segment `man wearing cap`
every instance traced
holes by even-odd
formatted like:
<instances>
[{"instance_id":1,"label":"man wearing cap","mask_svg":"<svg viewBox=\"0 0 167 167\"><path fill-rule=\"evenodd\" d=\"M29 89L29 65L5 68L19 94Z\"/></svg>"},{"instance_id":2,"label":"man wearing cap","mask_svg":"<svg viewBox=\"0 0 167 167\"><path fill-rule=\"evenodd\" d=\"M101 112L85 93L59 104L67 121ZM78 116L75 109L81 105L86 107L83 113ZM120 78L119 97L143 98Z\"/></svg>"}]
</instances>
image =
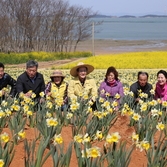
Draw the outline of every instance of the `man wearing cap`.
<instances>
[{"instance_id":1,"label":"man wearing cap","mask_svg":"<svg viewBox=\"0 0 167 167\"><path fill-rule=\"evenodd\" d=\"M45 94L48 96L50 96L54 101L54 98L57 102L61 103L62 108L63 110L67 103L67 91L68 85L64 80L65 76L63 75L62 71L58 70L56 70L51 74L50 79L51 77L51 81L47 83L45 90Z\"/></svg>"},{"instance_id":2,"label":"man wearing cap","mask_svg":"<svg viewBox=\"0 0 167 167\"><path fill-rule=\"evenodd\" d=\"M91 65L80 62L77 66L73 67L70 71L70 73L74 78L69 82L68 91L68 97L73 98L80 96L87 95L91 99L97 97L97 87L94 79L92 79L86 76L89 74L94 70L94 67Z\"/></svg>"}]
</instances>

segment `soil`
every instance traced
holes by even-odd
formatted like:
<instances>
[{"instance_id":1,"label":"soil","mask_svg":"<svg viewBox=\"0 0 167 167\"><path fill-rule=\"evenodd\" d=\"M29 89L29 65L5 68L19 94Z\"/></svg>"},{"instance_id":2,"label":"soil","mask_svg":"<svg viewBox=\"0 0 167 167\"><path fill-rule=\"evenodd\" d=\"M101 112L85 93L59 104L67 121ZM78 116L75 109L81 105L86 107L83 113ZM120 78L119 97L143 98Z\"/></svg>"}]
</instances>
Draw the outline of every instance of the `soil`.
<instances>
[{"instance_id":1,"label":"soil","mask_svg":"<svg viewBox=\"0 0 167 167\"><path fill-rule=\"evenodd\" d=\"M129 127L129 117L127 116L118 116L118 118L114 124L111 128L109 133L115 132L119 132L120 136L121 136L121 140L123 140L127 142L127 146L131 147L130 146L132 145L131 136L134 131L133 127ZM146 156L144 151L142 152L141 153L139 149L134 149L134 150L131 156L131 159L129 167L146 167L147 161ZM18 145L15 146L15 155L10 167L23 167L24 165L24 159L25 155L24 150L24 144L22 140ZM70 126L66 127L63 127L61 134L63 138L65 147L66 149L72 139L72 131ZM26 134L26 138L29 140L27 141L32 141L35 137L36 133L34 129L29 127L27 127L25 128ZM77 162L75 152L73 149L71 160L70 163L70 167L78 167ZM49 157L43 166L44 167L53 167L52 157ZM104 143L105 142L99 142L94 144L95 145L102 148ZM4 129L4 131L10 134L10 133L9 129Z\"/></svg>"}]
</instances>

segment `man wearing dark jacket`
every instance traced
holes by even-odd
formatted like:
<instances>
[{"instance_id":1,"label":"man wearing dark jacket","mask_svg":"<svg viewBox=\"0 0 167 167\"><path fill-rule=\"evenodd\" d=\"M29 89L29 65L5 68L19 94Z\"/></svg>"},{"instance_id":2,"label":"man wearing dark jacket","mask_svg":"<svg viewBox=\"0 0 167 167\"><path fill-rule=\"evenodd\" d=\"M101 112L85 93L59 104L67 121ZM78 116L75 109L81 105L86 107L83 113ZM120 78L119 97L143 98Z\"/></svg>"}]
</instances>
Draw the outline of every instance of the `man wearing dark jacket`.
<instances>
[{"instance_id":1,"label":"man wearing dark jacket","mask_svg":"<svg viewBox=\"0 0 167 167\"><path fill-rule=\"evenodd\" d=\"M23 93L28 97L31 97L32 93L35 93L36 95L36 99L40 100L40 96L39 94L45 90L45 85L43 75L38 72L37 71L38 67L38 63L36 61L30 60L26 63L26 71L20 75L17 79L16 87L17 93L18 94L22 92Z\"/></svg>"},{"instance_id":2,"label":"man wearing dark jacket","mask_svg":"<svg viewBox=\"0 0 167 167\"><path fill-rule=\"evenodd\" d=\"M150 90L154 88L152 86L149 82L148 84L148 77L149 77L147 72L143 72L142 71L138 72L138 81L134 83L130 86L130 92L131 90L134 94L135 101L138 102L140 99L139 95L140 93L144 93L148 95L148 99L149 98L151 97L151 93Z\"/></svg>"},{"instance_id":3,"label":"man wearing dark jacket","mask_svg":"<svg viewBox=\"0 0 167 167\"><path fill-rule=\"evenodd\" d=\"M5 91L2 89L5 88L9 85L11 86L11 90L9 95L12 97L14 97L16 93L16 80L14 79L8 74L4 72L4 68L5 68L3 63L0 62L0 89L2 97L4 98L5 94Z\"/></svg>"}]
</instances>

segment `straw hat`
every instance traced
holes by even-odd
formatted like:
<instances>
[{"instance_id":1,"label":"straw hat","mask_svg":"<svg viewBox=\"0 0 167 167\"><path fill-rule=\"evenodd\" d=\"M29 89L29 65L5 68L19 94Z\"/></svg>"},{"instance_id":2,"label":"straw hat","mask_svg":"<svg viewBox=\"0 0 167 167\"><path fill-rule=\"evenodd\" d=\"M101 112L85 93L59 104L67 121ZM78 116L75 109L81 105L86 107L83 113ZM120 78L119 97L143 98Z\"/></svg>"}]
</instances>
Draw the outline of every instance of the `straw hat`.
<instances>
[{"instance_id":1,"label":"straw hat","mask_svg":"<svg viewBox=\"0 0 167 167\"><path fill-rule=\"evenodd\" d=\"M50 77L50 78L59 77L65 78L65 77L62 72L63 71L57 70L53 71L53 72Z\"/></svg>"},{"instance_id":2,"label":"straw hat","mask_svg":"<svg viewBox=\"0 0 167 167\"><path fill-rule=\"evenodd\" d=\"M88 64L84 64L83 62L80 62L76 65L78 66L73 67L70 71L70 73L73 77L77 77L77 69L78 69L82 67L86 67L87 69L87 74L91 73L94 69L94 67L93 66Z\"/></svg>"}]
</instances>

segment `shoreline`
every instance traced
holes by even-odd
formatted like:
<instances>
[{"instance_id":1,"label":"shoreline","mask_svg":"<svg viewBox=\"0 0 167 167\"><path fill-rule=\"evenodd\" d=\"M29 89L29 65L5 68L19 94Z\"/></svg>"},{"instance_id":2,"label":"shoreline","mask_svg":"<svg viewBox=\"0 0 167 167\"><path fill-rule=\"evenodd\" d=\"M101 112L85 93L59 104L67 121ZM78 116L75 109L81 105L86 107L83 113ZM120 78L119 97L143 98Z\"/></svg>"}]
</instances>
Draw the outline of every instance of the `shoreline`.
<instances>
[{"instance_id":1,"label":"shoreline","mask_svg":"<svg viewBox=\"0 0 167 167\"><path fill-rule=\"evenodd\" d=\"M105 54L119 53L132 52L141 52L150 51L148 52L155 51L167 51L167 40L113 40L101 39L97 39L93 41L91 40L87 40L79 43L77 47L76 51L88 51L93 53L94 51L94 55Z\"/></svg>"}]
</instances>

